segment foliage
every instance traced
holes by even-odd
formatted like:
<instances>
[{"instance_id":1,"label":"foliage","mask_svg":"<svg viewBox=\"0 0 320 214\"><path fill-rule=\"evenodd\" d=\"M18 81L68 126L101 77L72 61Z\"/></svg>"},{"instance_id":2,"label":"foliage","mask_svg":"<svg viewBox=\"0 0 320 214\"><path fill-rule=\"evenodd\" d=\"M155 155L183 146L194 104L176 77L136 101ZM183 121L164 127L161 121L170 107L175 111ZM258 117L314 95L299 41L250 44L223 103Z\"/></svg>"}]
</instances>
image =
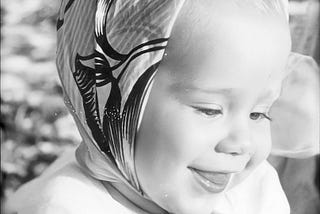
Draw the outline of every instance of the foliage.
<instances>
[{"instance_id":1,"label":"foliage","mask_svg":"<svg viewBox=\"0 0 320 214\"><path fill-rule=\"evenodd\" d=\"M1 6L1 44L1 117L0 123L1 143L1 171L2 199L4 199L22 184L37 176L62 152L67 148L75 146L81 140L76 128L63 102L61 89L55 65L55 51L56 39L55 24L60 1L28 0L3 0Z\"/></svg>"}]
</instances>

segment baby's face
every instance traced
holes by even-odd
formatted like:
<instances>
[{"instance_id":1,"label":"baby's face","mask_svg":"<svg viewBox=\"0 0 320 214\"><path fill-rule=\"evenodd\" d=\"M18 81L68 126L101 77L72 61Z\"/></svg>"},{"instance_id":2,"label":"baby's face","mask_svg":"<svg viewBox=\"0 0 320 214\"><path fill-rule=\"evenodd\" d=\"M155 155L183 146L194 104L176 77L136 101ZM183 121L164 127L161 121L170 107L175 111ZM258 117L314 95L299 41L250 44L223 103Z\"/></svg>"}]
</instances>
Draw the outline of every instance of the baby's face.
<instances>
[{"instance_id":1,"label":"baby's face","mask_svg":"<svg viewBox=\"0 0 320 214\"><path fill-rule=\"evenodd\" d=\"M271 145L269 111L272 104L277 98L279 94L285 66L290 47L288 28L283 17L264 15L247 8L238 8L222 3L205 3L201 5L190 5L192 1L187 1L174 27L165 56L156 75L145 110L138 136L135 153L136 157L135 161L138 178L144 192L156 203L172 213L211 213L224 192L243 181L269 154Z\"/></svg>"}]
</instances>

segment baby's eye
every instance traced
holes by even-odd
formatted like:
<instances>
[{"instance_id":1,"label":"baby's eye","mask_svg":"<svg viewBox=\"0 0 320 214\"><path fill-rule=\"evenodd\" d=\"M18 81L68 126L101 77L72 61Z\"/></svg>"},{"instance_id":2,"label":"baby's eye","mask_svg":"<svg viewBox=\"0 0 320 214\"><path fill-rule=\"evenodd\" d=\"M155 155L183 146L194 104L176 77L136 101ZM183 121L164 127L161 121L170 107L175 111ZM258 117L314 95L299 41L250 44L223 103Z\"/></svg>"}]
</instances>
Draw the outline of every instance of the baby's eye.
<instances>
[{"instance_id":1,"label":"baby's eye","mask_svg":"<svg viewBox=\"0 0 320 214\"><path fill-rule=\"evenodd\" d=\"M222 108L208 108L196 106L192 106L196 111L196 112L201 114L207 117L213 118L217 118L216 117L223 114Z\"/></svg>"},{"instance_id":2,"label":"baby's eye","mask_svg":"<svg viewBox=\"0 0 320 214\"><path fill-rule=\"evenodd\" d=\"M250 119L254 120L269 119L267 120L272 121L272 118L270 116L269 117L267 113L253 112L251 113L250 114Z\"/></svg>"}]
</instances>

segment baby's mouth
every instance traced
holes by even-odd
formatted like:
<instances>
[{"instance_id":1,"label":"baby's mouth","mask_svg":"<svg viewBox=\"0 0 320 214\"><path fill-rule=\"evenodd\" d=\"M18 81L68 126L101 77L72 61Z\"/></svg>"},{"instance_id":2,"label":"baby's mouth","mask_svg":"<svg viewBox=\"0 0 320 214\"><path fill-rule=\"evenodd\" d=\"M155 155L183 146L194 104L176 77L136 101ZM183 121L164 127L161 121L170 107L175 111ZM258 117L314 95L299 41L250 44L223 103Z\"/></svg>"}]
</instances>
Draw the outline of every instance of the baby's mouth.
<instances>
[{"instance_id":1,"label":"baby's mouth","mask_svg":"<svg viewBox=\"0 0 320 214\"><path fill-rule=\"evenodd\" d=\"M223 191L227 186L230 180L232 173L208 171L205 171L189 167L188 167L191 171L192 172L195 179L206 191L213 193L219 193Z\"/></svg>"}]
</instances>

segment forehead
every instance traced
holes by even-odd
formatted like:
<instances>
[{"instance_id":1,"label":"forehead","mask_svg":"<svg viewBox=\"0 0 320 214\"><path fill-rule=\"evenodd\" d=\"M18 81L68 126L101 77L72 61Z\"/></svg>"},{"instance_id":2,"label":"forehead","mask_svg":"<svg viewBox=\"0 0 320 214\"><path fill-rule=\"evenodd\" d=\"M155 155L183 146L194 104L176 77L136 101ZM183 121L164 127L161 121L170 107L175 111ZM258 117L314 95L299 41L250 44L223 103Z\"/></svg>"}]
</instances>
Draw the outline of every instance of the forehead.
<instances>
[{"instance_id":1,"label":"forehead","mask_svg":"<svg viewBox=\"0 0 320 214\"><path fill-rule=\"evenodd\" d=\"M285 14L275 13L265 13L251 5L254 3L247 3L251 1L245 1L240 4L233 0L195 0L185 2L175 22L170 40L171 40L171 46L175 46L176 49L182 48L182 49L195 43L199 45L205 43L209 48L229 37L225 36L230 36L234 39L246 39L242 35L232 34L233 33L238 33L249 32L246 36L247 41L255 42L259 42L259 34L266 34L271 38L275 36L278 37L281 30L285 36L284 40L289 41L288 34L288 26Z\"/></svg>"},{"instance_id":2,"label":"forehead","mask_svg":"<svg viewBox=\"0 0 320 214\"><path fill-rule=\"evenodd\" d=\"M254 10L250 7L239 7L230 1L187 1L181 11L173 28L172 34L166 51L168 55L164 58L161 66L164 67L180 79L194 80L203 75L212 75L212 77L222 80L229 78L237 80L256 76L260 78L266 78L271 77L273 73L278 74L284 68L290 48L290 40L288 28L285 18L275 14L263 14ZM239 69L246 72L237 72Z\"/></svg>"}]
</instances>

